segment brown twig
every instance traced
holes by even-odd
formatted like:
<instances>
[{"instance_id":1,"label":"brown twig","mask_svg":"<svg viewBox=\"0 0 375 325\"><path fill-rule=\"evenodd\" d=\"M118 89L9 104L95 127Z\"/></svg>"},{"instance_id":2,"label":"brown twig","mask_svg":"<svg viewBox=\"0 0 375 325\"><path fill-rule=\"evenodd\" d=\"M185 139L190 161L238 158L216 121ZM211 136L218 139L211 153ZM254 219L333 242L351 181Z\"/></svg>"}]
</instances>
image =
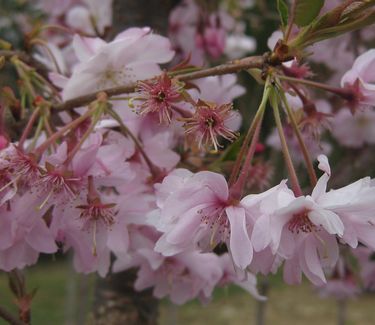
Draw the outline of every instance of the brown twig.
<instances>
[{"instance_id":1,"label":"brown twig","mask_svg":"<svg viewBox=\"0 0 375 325\"><path fill-rule=\"evenodd\" d=\"M0 306L0 318L1 318L8 322L9 324L14 325L25 325L25 323L18 319L11 313L6 309L4 307Z\"/></svg>"},{"instance_id":2,"label":"brown twig","mask_svg":"<svg viewBox=\"0 0 375 325\"><path fill-rule=\"evenodd\" d=\"M206 77L222 75L234 73L244 70L255 68L262 68L265 63L265 58L262 56L252 56L237 60L232 61L213 67L174 76L181 81L189 81ZM132 84L114 87L97 91L89 94L70 99L54 106L54 110L69 110L89 104L97 98L97 94L101 92L105 92L109 98L117 95L134 92L136 87L137 83L132 83ZM16 56L22 61L34 67L42 76L46 75L47 68L42 64L24 52L20 51L4 50L0 50L0 57L10 58Z\"/></svg>"},{"instance_id":3,"label":"brown twig","mask_svg":"<svg viewBox=\"0 0 375 325\"><path fill-rule=\"evenodd\" d=\"M264 56L252 56L239 60L231 61L227 63L214 67L188 73L181 74L175 77L181 81L188 81L202 78L210 76L215 76L233 73L252 68L262 68L265 62ZM106 93L108 97L116 96L121 94L134 92L136 87L136 83L133 84L115 87L101 90L82 96L68 100L60 104L54 106L54 110L69 110L86 105L95 100L98 93L102 92Z\"/></svg>"}]
</instances>

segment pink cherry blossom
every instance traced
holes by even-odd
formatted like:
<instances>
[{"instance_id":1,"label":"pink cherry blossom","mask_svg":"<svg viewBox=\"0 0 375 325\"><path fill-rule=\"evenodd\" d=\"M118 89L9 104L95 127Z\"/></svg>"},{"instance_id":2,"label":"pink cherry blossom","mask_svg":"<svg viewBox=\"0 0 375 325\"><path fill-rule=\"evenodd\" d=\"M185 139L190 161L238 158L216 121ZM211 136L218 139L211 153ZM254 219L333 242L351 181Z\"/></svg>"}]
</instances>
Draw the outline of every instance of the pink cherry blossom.
<instances>
[{"instance_id":1,"label":"pink cherry blossom","mask_svg":"<svg viewBox=\"0 0 375 325\"><path fill-rule=\"evenodd\" d=\"M63 91L63 99L68 99L91 92L117 85L126 85L141 80L153 77L161 72L158 64L167 62L171 60L174 54L168 39L158 35L152 34L149 28L131 28L118 35L112 42L106 43L102 40L98 40L94 43L91 39L87 41L83 38L76 36L73 44L77 57L82 61L74 67L73 73L66 84ZM89 54L87 44L94 45L94 48L90 48L91 54Z\"/></svg>"},{"instance_id":2,"label":"pink cherry blossom","mask_svg":"<svg viewBox=\"0 0 375 325\"><path fill-rule=\"evenodd\" d=\"M162 76L158 77L153 80L140 82L138 84L138 90L139 94L137 99L142 101L138 110L141 115L145 115L151 113L155 113L158 115L160 123L165 123L169 124L171 122L173 107L173 103L181 100L181 95L182 85L179 85L177 81L169 78L165 72Z\"/></svg>"},{"instance_id":3,"label":"pink cherry blossom","mask_svg":"<svg viewBox=\"0 0 375 325\"><path fill-rule=\"evenodd\" d=\"M274 205L277 210L263 209L262 214L255 222L252 240L255 251L260 251L270 246L274 254L277 253L286 259L284 266L284 280L289 283L295 283L301 281L301 271L315 284L319 285L326 282L322 267L332 267L336 264L338 257L338 248L336 236L342 237L344 233L344 223L335 212L320 203L324 194L324 184L329 177L327 173L330 172L328 162L325 157L320 157L320 167L327 172L321 178L310 196L302 196L295 198L293 194L285 189L281 191L275 191L278 204ZM249 205L244 198L244 206Z\"/></svg>"},{"instance_id":4,"label":"pink cherry blossom","mask_svg":"<svg viewBox=\"0 0 375 325\"><path fill-rule=\"evenodd\" d=\"M219 105L202 101L201 99L197 104L195 113L192 117L184 118L184 125L186 134L193 136L197 142L200 148L213 146L216 152L221 146L218 141L218 137L221 137L229 141L233 141L238 137L228 126L231 120L235 119L232 104L227 104Z\"/></svg>"},{"instance_id":5,"label":"pink cherry blossom","mask_svg":"<svg viewBox=\"0 0 375 325\"><path fill-rule=\"evenodd\" d=\"M165 257L153 250L154 241L159 235L150 229L139 229L133 228L130 241L131 248L129 254L125 255L117 255L117 259L114 265L114 271L119 271L136 266L140 267L134 285L136 290L141 290L152 287L154 296L160 299L168 295L172 302L179 305L195 298L199 298L205 301L209 299L215 286L222 277L223 272L217 255L209 253L202 254L197 252L186 252L170 257Z\"/></svg>"},{"instance_id":6,"label":"pink cherry blossom","mask_svg":"<svg viewBox=\"0 0 375 325\"><path fill-rule=\"evenodd\" d=\"M228 185L222 175L210 172L201 172L193 174L183 170L175 173L173 172L165 178L162 184L156 186L157 191L158 203L160 210L160 220L154 223L158 230L165 232L156 244L155 250L169 256L195 248L204 251L210 251L220 243L226 243L233 258L234 264L243 270L250 264L252 257L252 246L247 228L249 224L245 209L238 205L228 202L229 196ZM180 184L176 189L170 188L176 184Z\"/></svg>"},{"instance_id":7,"label":"pink cherry blossom","mask_svg":"<svg viewBox=\"0 0 375 325\"><path fill-rule=\"evenodd\" d=\"M369 106L374 106L375 96L375 76L374 72L375 60L375 49L371 49L359 56L355 61L352 68L348 71L344 75L341 80L342 87L352 89L356 92L357 98L358 103Z\"/></svg>"},{"instance_id":8,"label":"pink cherry blossom","mask_svg":"<svg viewBox=\"0 0 375 325\"><path fill-rule=\"evenodd\" d=\"M46 209L36 209L40 204L40 199L29 193L27 193L22 196L14 196L12 200L8 201L7 207L0 207L0 238L0 269L8 272L16 268L23 268L37 262L39 253L53 253L57 251L57 247L55 243L53 235L42 216L46 213Z\"/></svg>"}]
</instances>

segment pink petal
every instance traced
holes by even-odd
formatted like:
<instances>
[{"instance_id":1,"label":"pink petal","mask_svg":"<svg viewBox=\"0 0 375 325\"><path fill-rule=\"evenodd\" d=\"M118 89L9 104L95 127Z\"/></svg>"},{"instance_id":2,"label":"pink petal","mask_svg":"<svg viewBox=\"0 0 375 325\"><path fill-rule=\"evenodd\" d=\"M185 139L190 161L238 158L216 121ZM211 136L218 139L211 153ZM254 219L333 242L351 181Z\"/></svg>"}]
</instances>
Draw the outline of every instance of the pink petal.
<instances>
[{"instance_id":1,"label":"pink petal","mask_svg":"<svg viewBox=\"0 0 375 325\"><path fill-rule=\"evenodd\" d=\"M48 253L53 253L57 251L57 247L51 232L43 220L39 219L35 224L31 231L28 233L25 239L30 246L34 249L39 252Z\"/></svg>"},{"instance_id":2,"label":"pink petal","mask_svg":"<svg viewBox=\"0 0 375 325\"><path fill-rule=\"evenodd\" d=\"M226 208L227 216L229 220L231 233L230 235L229 248L235 264L242 269L245 269L251 262L253 255L253 249L249 237L246 226L246 217L244 208L233 207L231 206Z\"/></svg>"},{"instance_id":3,"label":"pink petal","mask_svg":"<svg viewBox=\"0 0 375 325\"><path fill-rule=\"evenodd\" d=\"M315 242L311 238L307 238L302 246L299 251L299 256L300 264L301 268L306 276L310 281L316 285L322 285L326 283L325 275L324 275L322 267L320 260L318 256L317 249Z\"/></svg>"},{"instance_id":4,"label":"pink petal","mask_svg":"<svg viewBox=\"0 0 375 325\"><path fill-rule=\"evenodd\" d=\"M308 214L309 219L316 225L321 225L328 233L332 234L336 234L341 237L343 235L344 231L344 226L341 220L338 215L333 212L328 210L318 209L316 210L310 211Z\"/></svg>"},{"instance_id":5,"label":"pink petal","mask_svg":"<svg viewBox=\"0 0 375 325\"><path fill-rule=\"evenodd\" d=\"M254 251L258 252L264 249L269 245L271 241L270 226L270 216L268 215L262 215L255 222L252 234L251 239L253 245Z\"/></svg>"}]
</instances>

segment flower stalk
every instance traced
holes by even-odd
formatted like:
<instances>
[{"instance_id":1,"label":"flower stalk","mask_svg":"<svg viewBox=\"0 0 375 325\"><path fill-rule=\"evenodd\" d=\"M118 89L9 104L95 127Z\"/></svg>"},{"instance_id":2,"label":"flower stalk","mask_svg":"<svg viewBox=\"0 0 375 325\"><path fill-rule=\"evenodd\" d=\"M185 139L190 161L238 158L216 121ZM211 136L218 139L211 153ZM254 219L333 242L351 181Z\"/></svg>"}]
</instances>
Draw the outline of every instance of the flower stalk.
<instances>
[{"instance_id":1,"label":"flower stalk","mask_svg":"<svg viewBox=\"0 0 375 325\"><path fill-rule=\"evenodd\" d=\"M113 119L119 123L120 129L124 136L128 136L134 143L136 147L144 159L152 175L156 178L160 173L160 172L159 168L154 165L146 153L143 148L143 146L137 138L128 128L123 122L120 116L111 108L109 108L107 112Z\"/></svg>"},{"instance_id":2,"label":"flower stalk","mask_svg":"<svg viewBox=\"0 0 375 325\"><path fill-rule=\"evenodd\" d=\"M304 141L300 130L298 125L293 111L290 106L284 93L280 87L279 89L279 93L281 100L283 103L286 109L289 118L293 129L296 136L302 153L304 158L305 163L308 173L312 187L313 186L314 188L317 182L317 178L312 162L310 154L306 145Z\"/></svg>"},{"instance_id":3,"label":"flower stalk","mask_svg":"<svg viewBox=\"0 0 375 325\"><path fill-rule=\"evenodd\" d=\"M296 196L300 196L303 194L301 188L299 184L298 178L294 167L288 147L283 128L280 116L279 106L278 99L274 88L270 96L270 102L273 109L274 117L279 136L284 157L288 171L293 191Z\"/></svg>"},{"instance_id":4,"label":"flower stalk","mask_svg":"<svg viewBox=\"0 0 375 325\"><path fill-rule=\"evenodd\" d=\"M265 85L262 99L260 105L254 118L243 141L240 151L237 157L229 179L229 185L233 185L235 181L240 170L240 167L247 149L249 143L252 137L259 122L262 118L268 101L271 89L268 79Z\"/></svg>"}]
</instances>

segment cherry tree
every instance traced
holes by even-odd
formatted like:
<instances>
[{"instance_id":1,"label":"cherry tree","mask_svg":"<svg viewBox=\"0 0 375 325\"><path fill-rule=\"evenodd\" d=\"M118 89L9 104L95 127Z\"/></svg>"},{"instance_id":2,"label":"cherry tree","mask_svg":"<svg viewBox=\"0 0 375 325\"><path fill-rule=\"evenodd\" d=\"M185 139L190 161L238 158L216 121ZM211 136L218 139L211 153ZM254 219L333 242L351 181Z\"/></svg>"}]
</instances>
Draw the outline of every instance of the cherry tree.
<instances>
[{"instance_id":1,"label":"cherry tree","mask_svg":"<svg viewBox=\"0 0 375 325\"><path fill-rule=\"evenodd\" d=\"M0 73L15 78L2 84L0 105L0 269L9 274L19 311L16 316L0 306L0 317L12 324L30 324L33 293L27 292L21 270L37 263L41 254L64 254L72 251L74 271L85 274L96 273L104 279L127 270L136 270L132 284L136 296L148 288L155 299L167 297L175 304L180 305L196 298L207 304L215 288L235 284L265 305L266 291L257 289L257 276L282 272L285 284L299 284L304 276L325 296L335 296L341 304L366 288L374 288L375 274L371 257L375 247L375 182L363 168L358 176L337 161L343 158L336 151L368 149L375 144L375 49L369 48L374 44L375 0L318 1L272 1L278 28L268 39L269 50L254 56L258 42L249 32L245 17L259 14L264 5L246 1L202 1L186 0L178 2L164 19L169 28L163 33L144 24L120 29L111 19L118 15L113 1L76 0L66 1L38 0L14 19L23 36L23 45L0 39ZM235 100L244 94L258 104L239 110ZM239 82L238 74L253 79L251 88ZM282 165L271 157L279 152L284 160ZM146 323L156 323L155 316ZM264 322L260 313L258 323Z\"/></svg>"}]
</instances>

